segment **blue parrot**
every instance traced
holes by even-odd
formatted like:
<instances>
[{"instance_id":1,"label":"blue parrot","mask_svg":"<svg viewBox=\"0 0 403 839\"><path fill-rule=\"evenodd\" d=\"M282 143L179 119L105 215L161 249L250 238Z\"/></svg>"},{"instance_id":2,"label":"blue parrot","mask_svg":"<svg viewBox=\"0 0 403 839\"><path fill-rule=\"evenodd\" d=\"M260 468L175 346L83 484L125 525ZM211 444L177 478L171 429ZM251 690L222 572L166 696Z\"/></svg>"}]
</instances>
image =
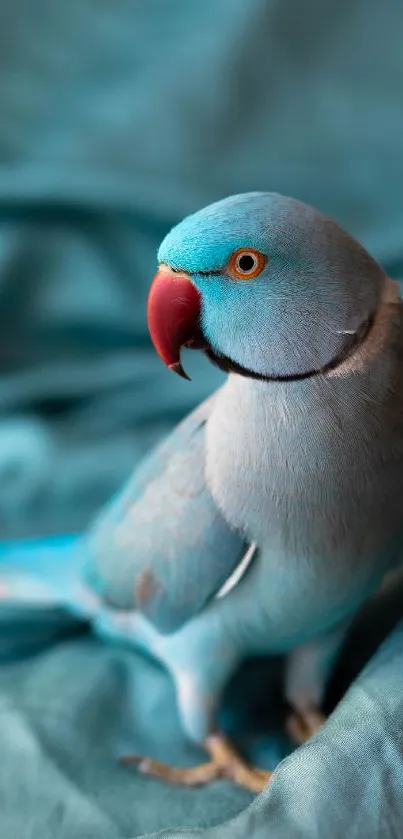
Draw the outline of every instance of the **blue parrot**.
<instances>
[{"instance_id":1,"label":"blue parrot","mask_svg":"<svg viewBox=\"0 0 403 839\"><path fill-rule=\"evenodd\" d=\"M221 694L232 673L247 656L284 653L287 657L285 695L292 708L288 729L300 743L312 735L325 720L320 710L329 671L356 611L401 563L403 491L403 310L397 287L365 249L329 218L301 202L272 193L253 192L223 199L186 218L166 236L158 252L159 267L148 296L148 324L155 347L167 367L185 377L180 350L186 346L203 352L228 375L222 387L184 420L135 472L124 489L94 523L86 539L90 583L114 608L135 610L134 629L143 645L164 663L175 681L180 717L188 737L205 747L210 760L189 769L172 768L149 758L135 758L140 770L177 783L200 784L224 776L256 793L269 781L270 773L247 764L215 725Z\"/></svg>"}]
</instances>

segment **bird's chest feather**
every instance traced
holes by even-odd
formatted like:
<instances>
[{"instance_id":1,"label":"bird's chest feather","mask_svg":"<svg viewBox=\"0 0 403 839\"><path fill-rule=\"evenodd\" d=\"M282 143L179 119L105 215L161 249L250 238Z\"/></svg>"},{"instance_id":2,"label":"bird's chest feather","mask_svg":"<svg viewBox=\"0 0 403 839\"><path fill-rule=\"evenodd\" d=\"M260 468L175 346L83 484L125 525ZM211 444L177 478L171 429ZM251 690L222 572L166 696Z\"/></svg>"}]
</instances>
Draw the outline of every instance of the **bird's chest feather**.
<instances>
[{"instance_id":1,"label":"bird's chest feather","mask_svg":"<svg viewBox=\"0 0 403 839\"><path fill-rule=\"evenodd\" d=\"M361 558L385 549L385 539L393 540L400 517L401 492L399 475L402 467L402 436L393 419L384 441L380 429L386 424L370 404L363 411L362 401L351 399L348 405L339 402L336 390L324 387L322 393L310 385L294 394L282 385L245 382L231 376L220 393L207 427L207 479L214 498L228 520L234 527L242 529L261 549L280 557L313 559L328 556Z\"/></svg>"}]
</instances>

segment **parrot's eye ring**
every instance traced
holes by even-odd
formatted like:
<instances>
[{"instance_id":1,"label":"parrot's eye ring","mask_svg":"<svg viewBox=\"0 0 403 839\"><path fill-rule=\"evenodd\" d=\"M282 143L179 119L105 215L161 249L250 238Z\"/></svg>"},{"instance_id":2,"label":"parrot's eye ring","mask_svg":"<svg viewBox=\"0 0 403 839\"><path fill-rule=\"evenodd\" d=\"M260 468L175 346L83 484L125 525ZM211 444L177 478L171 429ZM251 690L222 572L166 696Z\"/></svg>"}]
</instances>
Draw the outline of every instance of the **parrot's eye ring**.
<instances>
[{"instance_id":1,"label":"parrot's eye ring","mask_svg":"<svg viewBox=\"0 0 403 839\"><path fill-rule=\"evenodd\" d=\"M227 267L228 274L234 279L241 280L248 280L253 279L261 273L267 262L267 257L257 250L253 248L239 248L231 254Z\"/></svg>"}]
</instances>

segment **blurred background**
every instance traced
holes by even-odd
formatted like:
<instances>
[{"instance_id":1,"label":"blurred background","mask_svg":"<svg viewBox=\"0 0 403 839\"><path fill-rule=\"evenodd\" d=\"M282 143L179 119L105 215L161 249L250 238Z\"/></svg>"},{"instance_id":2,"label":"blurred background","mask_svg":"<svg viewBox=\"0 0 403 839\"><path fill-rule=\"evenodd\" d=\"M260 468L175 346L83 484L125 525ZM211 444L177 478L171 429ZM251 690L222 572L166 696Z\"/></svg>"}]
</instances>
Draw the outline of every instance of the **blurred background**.
<instances>
[{"instance_id":1,"label":"blurred background","mask_svg":"<svg viewBox=\"0 0 403 839\"><path fill-rule=\"evenodd\" d=\"M143 452L218 384L222 376L195 353L185 363L194 378L191 384L169 374L155 355L146 331L145 304L161 237L184 215L228 194L252 190L274 190L297 197L332 215L364 244L393 277L403 277L403 4L398 0L370 3L366 0L165 0L15 0L0 5L0 538L82 529L96 510L126 478Z\"/></svg>"}]
</instances>

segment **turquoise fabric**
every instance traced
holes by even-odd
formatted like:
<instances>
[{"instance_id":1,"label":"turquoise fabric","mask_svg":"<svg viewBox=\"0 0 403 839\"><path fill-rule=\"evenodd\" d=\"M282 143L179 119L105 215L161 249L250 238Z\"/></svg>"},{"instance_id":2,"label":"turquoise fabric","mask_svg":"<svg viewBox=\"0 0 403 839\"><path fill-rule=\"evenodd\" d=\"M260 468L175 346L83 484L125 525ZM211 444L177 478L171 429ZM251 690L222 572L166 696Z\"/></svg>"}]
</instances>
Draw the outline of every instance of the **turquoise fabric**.
<instances>
[{"instance_id":1,"label":"turquoise fabric","mask_svg":"<svg viewBox=\"0 0 403 839\"><path fill-rule=\"evenodd\" d=\"M269 788L252 803L249 794L223 780L198 790L170 787L118 765L118 756L132 752L151 755L182 765L192 764L204 756L184 738L177 716L173 684L161 667L135 646L130 614L115 613L106 607L83 585L81 572L85 561L79 537L67 537L3 545L0 554L1 629L0 660L0 705L3 723L0 729L0 835L46 837L136 837L157 830L166 839L192 839L188 827L205 828L196 834L206 839L246 839L304 837L400 837L403 820L402 784L403 780L403 581L387 590L362 612L338 667L327 699L330 711L348 683L351 687L320 734L303 748L293 752L283 733L286 710L281 702L282 662L268 659L249 662L230 684L223 702L221 724L247 756L265 767L280 765ZM383 647L371 657L384 638ZM369 659L366 669L354 679Z\"/></svg>"},{"instance_id":2,"label":"turquoise fabric","mask_svg":"<svg viewBox=\"0 0 403 839\"><path fill-rule=\"evenodd\" d=\"M15 0L2 6L0 20L0 537L4 540L82 530L94 512L126 478L143 451L214 388L222 377L195 353L185 363L194 380L191 385L167 374L151 347L145 324L145 301L158 246L166 231L184 215L227 194L256 189L276 190L300 198L331 214L358 237L395 277L403 276L402 48L403 5L397 0L372 5L365 0L209 0L205 2L109 0ZM171 682L157 665L102 628L91 616L44 599L40 585L34 597L5 597L0 610L0 699L4 723L0 729L0 837L128 838L163 830L165 836L189 837L185 828L202 828L202 839L306 839L392 839L403 836L402 629L391 630L403 599L379 605L355 639L336 680L334 701L384 634L386 641L316 741L287 758L269 791L245 810L251 798L223 781L198 792L171 789L116 766L115 757L125 746L184 763L198 758L179 731ZM225 703L224 724L250 756L273 765L290 747L280 737L284 711L279 700L280 667L254 662L232 687ZM36 543L31 554L39 568L44 554L78 575L70 543ZM20 547L11 545L14 562Z\"/></svg>"}]
</instances>

